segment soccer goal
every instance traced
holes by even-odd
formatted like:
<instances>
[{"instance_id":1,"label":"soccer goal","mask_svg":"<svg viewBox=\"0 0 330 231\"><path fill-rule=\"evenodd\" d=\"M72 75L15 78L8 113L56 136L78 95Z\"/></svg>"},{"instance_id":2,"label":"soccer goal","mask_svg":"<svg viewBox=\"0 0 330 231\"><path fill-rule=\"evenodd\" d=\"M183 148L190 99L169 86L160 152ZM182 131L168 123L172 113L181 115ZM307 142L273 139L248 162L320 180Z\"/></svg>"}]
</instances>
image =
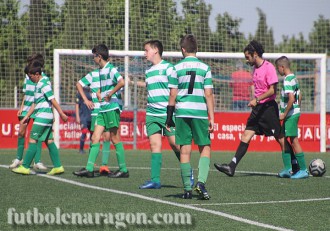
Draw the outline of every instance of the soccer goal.
<instances>
[{"instance_id":1,"label":"soccer goal","mask_svg":"<svg viewBox=\"0 0 330 231\"><path fill-rule=\"evenodd\" d=\"M320 117L320 152L326 152L326 102L327 98L326 93L326 54L307 54L285 53L265 53L263 57L273 62L279 57L283 55L287 56L291 61L292 65L292 69L296 74L299 81L304 98L302 102L302 113L317 113ZM54 93L56 98L65 109L73 109L75 102L76 89L75 85L77 81L91 71L97 68L93 61L91 50L54 49ZM129 79L135 82L144 79L144 73L149 64L145 60L143 51L129 51L109 50L111 61L125 78L126 82L124 92L124 110L129 110L134 112L134 128L135 130L137 112L146 108L146 89L140 88L135 83L133 86L128 84ZM250 71L250 67L245 64L243 53L222 53L198 52L197 56L211 66L214 82L215 104L215 110L219 112L227 112L233 110L231 106L232 100L231 75L237 68L237 63L242 64L247 71ZM163 58L173 63L175 63L182 59L182 54L179 52L163 52ZM54 138L57 145L60 146L60 118L56 111L55 113ZM279 87L281 87L283 78L279 77ZM136 141L136 132L134 132L133 145Z\"/></svg>"}]
</instances>

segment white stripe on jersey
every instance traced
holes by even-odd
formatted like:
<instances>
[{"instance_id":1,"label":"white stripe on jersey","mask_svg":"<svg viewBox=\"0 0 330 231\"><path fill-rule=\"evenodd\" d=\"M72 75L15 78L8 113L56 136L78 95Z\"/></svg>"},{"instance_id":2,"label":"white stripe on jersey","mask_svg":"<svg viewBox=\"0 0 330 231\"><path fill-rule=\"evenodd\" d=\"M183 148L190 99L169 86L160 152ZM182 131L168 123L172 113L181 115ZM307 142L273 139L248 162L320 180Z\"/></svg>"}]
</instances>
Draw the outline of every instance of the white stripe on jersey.
<instances>
[{"instance_id":1,"label":"white stripe on jersey","mask_svg":"<svg viewBox=\"0 0 330 231\"><path fill-rule=\"evenodd\" d=\"M169 96L170 92L169 89L165 89L157 88L159 89L149 90L148 92L148 96L152 97L161 96Z\"/></svg>"},{"instance_id":2,"label":"white stripe on jersey","mask_svg":"<svg viewBox=\"0 0 330 231\"><path fill-rule=\"evenodd\" d=\"M199 103L195 102L188 105L186 103L182 102L177 102L176 106L182 109L187 109L191 110L189 109L203 110L207 110L207 106L206 103Z\"/></svg>"}]
</instances>

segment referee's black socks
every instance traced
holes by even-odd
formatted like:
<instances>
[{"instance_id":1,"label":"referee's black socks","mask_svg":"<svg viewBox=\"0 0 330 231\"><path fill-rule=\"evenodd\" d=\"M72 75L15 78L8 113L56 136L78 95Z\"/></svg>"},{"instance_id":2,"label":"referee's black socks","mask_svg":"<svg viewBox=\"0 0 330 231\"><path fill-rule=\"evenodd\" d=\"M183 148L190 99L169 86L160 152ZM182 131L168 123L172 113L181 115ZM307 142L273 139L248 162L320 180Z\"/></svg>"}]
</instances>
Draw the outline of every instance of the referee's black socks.
<instances>
[{"instance_id":1,"label":"referee's black socks","mask_svg":"<svg viewBox=\"0 0 330 231\"><path fill-rule=\"evenodd\" d=\"M231 162L230 161L229 166L233 169L235 169L239 162L243 157L246 153L249 145L248 143L245 143L241 141L238 147L235 155Z\"/></svg>"}]
</instances>

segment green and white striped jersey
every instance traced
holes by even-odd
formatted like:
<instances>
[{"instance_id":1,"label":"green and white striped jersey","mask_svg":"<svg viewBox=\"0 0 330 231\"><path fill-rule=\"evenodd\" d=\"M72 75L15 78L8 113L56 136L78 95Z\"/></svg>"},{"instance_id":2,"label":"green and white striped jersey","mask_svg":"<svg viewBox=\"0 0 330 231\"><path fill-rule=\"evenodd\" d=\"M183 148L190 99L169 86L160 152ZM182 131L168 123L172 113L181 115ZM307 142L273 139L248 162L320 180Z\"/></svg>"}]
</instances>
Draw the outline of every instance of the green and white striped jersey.
<instances>
[{"instance_id":1,"label":"green and white striped jersey","mask_svg":"<svg viewBox=\"0 0 330 231\"><path fill-rule=\"evenodd\" d=\"M89 86L91 90L92 94L92 101L94 105L94 107L91 113L92 116L97 116L98 113L100 109L100 103L97 97L97 94L96 94L100 87L99 69L95 69L89 73L81 79L79 81L82 87Z\"/></svg>"},{"instance_id":2,"label":"green and white striped jersey","mask_svg":"<svg viewBox=\"0 0 330 231\"><path fill-rule=\"evenodd\" d=\"M35 117L34 124L36 124L42 126L52 126L54 117L52 109L52 105L51 100L55 98L51 87L51 84L48 77L43 76L41 80L36 84L34 96L35 109L34 110Z\"/></svg>"},{"instance_id":3,"label":"green and white striped jersey","mask_svg":"<svg viewBox=\"0 0 330 231\"><path fill-rule=\"evenodd\" d=\"M284 113L286 107L289 99L288 95L289 93L293 93L295 98L295 100L292 107L289 112L288 111L287 117L289 117L293 115L297 115L300 114L300 108L299 101L300 89L298 81L295 75L293 74L288 74L284 79L283 87L281 91L280 111L282 113Z\"/></svg>"},{"instance_id":4,"label":"green and white striped jersey","mask_svg":"<svg viewBox=\"0 0 330 231\"><path fill-rule=\"evenodd\" d=\"M34 95L36 83L32 82L29 77L30 76L26 75L24 81L23 87L23 91L25 96L25 101L24 99L23 105L22 116L25 116L31 107L34 101ZM31 116L31 118L35 118L34 112ZM42 71L42 76L49 78L43 73Z\"/></svg>"},{"instance_id":5,"label":"green and white striped jersey","mask_svg":"<svg viewBox=\"0 0 330 231\"><path fill-rule=\"evenodd\" d=\"M197 58L198 57L188 56L182 60L174 66L177 77L169 79L169 88L178 88L178 94L176 98L176 117L184 117L191 118L208 119L208 113L204 89L213 88L212 77L211 71L209 66Z\"/></svg>"},{"instance_id":6,"label":"green and white striped jersey","mask_svg":"<svg viewBox=\"0 0 330 231\"><path fill-rule=\"evenodd\" d=\"M172 76L174 71L174 66L170 63L164 60L163 60L158 64L154 65L149 69L145 71L146 77L145 81L146 83L148 95L147 98L147 104L146 115L157 116L166 116L166 112L169 98L170 91L168 87L169 78L173 78L176 76Z\"/></svg>"},{"instance_id":7,"label":"green and white striped jersey","mask_svg":"<svg viewBox=\"0 0 330 231\"><path fill-rule=\"evenodd\" d=\"M119 80L123 78L114 66L108 62L100 71L100 83L101 95L102 99L116 86ZM107 102L103 100L101 103L100 112L105 112L118 109L122 112L122 104L121 89L114 94L112 96L109 102Z\"/></svg>"}]
</instances>

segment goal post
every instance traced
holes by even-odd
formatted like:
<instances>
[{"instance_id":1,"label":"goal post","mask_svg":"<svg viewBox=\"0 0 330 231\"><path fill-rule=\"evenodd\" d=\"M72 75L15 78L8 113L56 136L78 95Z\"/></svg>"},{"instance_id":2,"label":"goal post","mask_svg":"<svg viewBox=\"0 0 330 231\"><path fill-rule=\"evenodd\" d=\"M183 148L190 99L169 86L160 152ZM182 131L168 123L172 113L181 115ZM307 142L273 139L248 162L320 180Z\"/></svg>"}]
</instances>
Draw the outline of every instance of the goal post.
<instances>
[{"instance_id":1,"label":"goal post","mask_svg":"<svg viewBox=\"0 0 330 231\"><path fill-rule=\"evenodd\" d=\"M93 69L97 68L92 60L92 54L91 50L59 49L55 49L53 58L54 66L54 93L56 100L62 105L68 105L74 101L75 84L73 84ZM303 109L302 113L307 112L319 113L320 117L320 152L326 152L326 103L327 99L326 90L326 64L327 58L326 54L272 53L264 53L263 57L272 61L284 55L297 62L302 61L312 63L312 67L308 70L318 80L311 86L305 85L312 88L307 91L314 92L317 88L317 96L314 97L314 104L312 101ZM124 106L124 110L132 110L145 109L146 99L143 91L139 93L139 99L141 99L142 104L132 104L131 101L136 102L136 97L132 96L128 81L129 77L135 81L144 79L144 70L143 68L146 64L143 51L135 51L109 50L110 58L114 59L115 65L125 77ZM233 69L230 65L232 65L239 60L244 61L244 57L243 53L227 53L205 52L198 52L197 57L210 64L213 76L220 76L220 82L228 82L227 77L230 74L222 74ZM231 92L221 85L224 93L216 95L215 102L221 102L221 106L216 105L216 111L225 111L229 110L228 102L232 99L228 98ZM57 146L60 147L60 119L58 114L55 109L54 139ZM182 59L182 52L163 52L163 58L174 63ZM75 73L77 66L84 67L77 73ZM67 77L65 75L67 67L70 71ZM68 90L61 91L64 86ZM136 136L133 142L136 142ZM67 78L71 78L70 82ZM137 121L135 117L134 123ZM67 94L70 90L70 95Z\"/></svg>"}]
</instances>

